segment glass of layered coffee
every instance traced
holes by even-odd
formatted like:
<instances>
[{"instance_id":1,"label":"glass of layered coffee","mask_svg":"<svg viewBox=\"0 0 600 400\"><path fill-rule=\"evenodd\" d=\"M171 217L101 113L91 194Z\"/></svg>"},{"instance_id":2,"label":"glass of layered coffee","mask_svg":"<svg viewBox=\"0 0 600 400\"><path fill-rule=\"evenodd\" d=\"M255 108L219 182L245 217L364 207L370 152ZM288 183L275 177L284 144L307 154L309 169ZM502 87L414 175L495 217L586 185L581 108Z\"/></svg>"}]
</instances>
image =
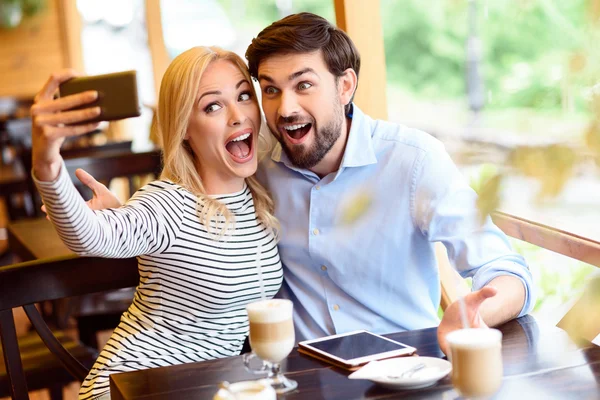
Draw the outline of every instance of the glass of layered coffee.
<instances>
[{"instance_id":1,"label":"glass of layered coffee","mask_svg":"<svg viewBox=\"0 0 600 400\"><path fill-rule=\"evenodd\" d=\"M480 329L463 329L450 332L446 337L450 350L450 357L452 365L452 384L463 397L470 399L486 398L494 394L500 387L502 383L503 371L502 354L501 350L502 334L499 330L484 328Z\"/></svg>"},{"instance_id":2,"label":"glass of layered coffee","mask_svg":"<svg viewBox=\"0 0 600 400\"><path fill-rule=\"evenodd\" d=\"M286 378L280 371L280 362L286 358L294 347L295 341L294 327L292 318L293 306L291 301L283 299L272 299L251 303L246 307L250 326L250 342L252 353L244 355L243 360L247 369L254 372L268 372L267 380L277 393L285 393L297 388L297 382ZM251 367L252 359L257 357L262 361L262 366L257 369Z\"/></svg>"}]
</instances>

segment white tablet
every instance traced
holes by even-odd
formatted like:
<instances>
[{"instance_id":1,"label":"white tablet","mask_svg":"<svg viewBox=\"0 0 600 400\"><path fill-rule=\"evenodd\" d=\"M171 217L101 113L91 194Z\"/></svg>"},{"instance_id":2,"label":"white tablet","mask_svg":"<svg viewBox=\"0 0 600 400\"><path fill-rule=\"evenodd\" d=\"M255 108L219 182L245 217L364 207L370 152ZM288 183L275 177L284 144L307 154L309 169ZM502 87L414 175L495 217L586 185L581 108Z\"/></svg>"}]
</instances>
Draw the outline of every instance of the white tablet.
<instances>
[{"instance_id":1,"label":"white tablet","mask_svg":"<svg viewBox=\"0 0 600 400\"><path fill-rule=\"evenodd\" d=\"M299 347L315 354L320 355L346 366L358 366L376 360L412 354L417 350L415 348L370 332L364 330L360 330L316 339L299 342Z\"/></svg>"}]
</instances>

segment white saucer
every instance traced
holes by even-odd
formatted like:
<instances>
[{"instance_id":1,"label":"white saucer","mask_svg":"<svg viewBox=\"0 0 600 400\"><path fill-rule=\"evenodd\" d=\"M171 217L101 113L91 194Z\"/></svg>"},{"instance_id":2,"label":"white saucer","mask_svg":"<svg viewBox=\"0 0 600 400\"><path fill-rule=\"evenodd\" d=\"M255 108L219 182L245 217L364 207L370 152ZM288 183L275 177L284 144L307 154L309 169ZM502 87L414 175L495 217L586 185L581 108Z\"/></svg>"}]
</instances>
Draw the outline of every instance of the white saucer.
<instances>
[{"instance_id":1,"label":"white saucer","mask_svg":"<svg viewBox=\"0 0 600 400\"><path fill-rule=\"evenodd\" d=\"M451 363L443 359L431 357L404 357L378 361L373 361L348 376L349 379L366 379L385 387L394 390L416 389L430 386L446 376L451 372ZM399 377L403 372L420 363L425 364L425 367L417 371L411 377Z\"/></svg>"}]
</instances>

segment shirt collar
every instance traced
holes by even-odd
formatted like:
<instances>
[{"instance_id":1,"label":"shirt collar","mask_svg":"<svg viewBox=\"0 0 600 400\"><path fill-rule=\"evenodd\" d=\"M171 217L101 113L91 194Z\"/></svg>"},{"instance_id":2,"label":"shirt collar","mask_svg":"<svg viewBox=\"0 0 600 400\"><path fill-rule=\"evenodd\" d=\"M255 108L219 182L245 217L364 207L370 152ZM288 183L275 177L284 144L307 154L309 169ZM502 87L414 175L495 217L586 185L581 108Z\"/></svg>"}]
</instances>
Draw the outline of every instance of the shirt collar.
<instances>
[{"instance_id":1,"label":"shirt collar","mask_svg":"<svg viewBox=\"0 0 600 400\"><path fill-rule=\"evenodd\" d=\"M377 160L373 146L372 140L373 128L373 121L368 117L353 103L349 115L351 118L351 126L342 161L340 167L340 172L343 168L350 167L357 167L376 164ZM287 156L282 150L281 144L278 142L271 153L271 159L276 162L281 162L289 168L299 170L291 162Z\"/></svg>"},{"instance_id":2,"label":"shirt collar","mask_svg":"<svg viewBox=\"0 0 600 400\"><path fill-rule=\"evenodd\" d=\"M357 167L369 165L378 163L375 153L372 138L374 121L368 117L353 102L351 111L352 119L351 126L346 145L343 158L340 166L340 170L346 167Z\"/></svg>"}]
</instances>

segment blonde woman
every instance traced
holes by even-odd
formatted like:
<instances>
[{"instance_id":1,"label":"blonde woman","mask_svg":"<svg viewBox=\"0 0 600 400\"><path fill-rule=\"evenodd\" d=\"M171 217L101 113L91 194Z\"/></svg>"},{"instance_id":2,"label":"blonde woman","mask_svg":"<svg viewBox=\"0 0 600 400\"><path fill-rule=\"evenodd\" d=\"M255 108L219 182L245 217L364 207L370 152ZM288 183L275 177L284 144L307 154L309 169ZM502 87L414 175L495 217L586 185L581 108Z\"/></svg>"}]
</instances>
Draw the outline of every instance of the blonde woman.
<instances>
[{"instance_id":1,"label":"blonde woman","mask_svg":"<svg viewBox=\"0 0 600 400\"><path fill-rule=\"evenodd\" d=\"M276 221L271 200L252 175L256 172L260 121L259 107L247 68L237 55L217 48L195 47L175 58L163 77L159 96L157 132L163 145L164 168L160 178L141 189L121 208L91 211L71 183L59 151L64 138L92 130L96 125L83 122L97 115L99 110L92 108L74 111L67 110L94 100L98 93L88 92L53 100L53 95L60 83L74 77L73 71L65 71L51 77L38 95L31 110L33 121L33 174L51 220L67 247L81 255L112 257L138 257L140 280L134 299L80 389L80 399L110 399L108 376L112 373L206 360L239 354L248 332L248 322L244 307L261 296L256 265L259 251L266 296L271 297L279 290L282 280L282 269L276 245Z\"/></svg>"}]
</instances>

